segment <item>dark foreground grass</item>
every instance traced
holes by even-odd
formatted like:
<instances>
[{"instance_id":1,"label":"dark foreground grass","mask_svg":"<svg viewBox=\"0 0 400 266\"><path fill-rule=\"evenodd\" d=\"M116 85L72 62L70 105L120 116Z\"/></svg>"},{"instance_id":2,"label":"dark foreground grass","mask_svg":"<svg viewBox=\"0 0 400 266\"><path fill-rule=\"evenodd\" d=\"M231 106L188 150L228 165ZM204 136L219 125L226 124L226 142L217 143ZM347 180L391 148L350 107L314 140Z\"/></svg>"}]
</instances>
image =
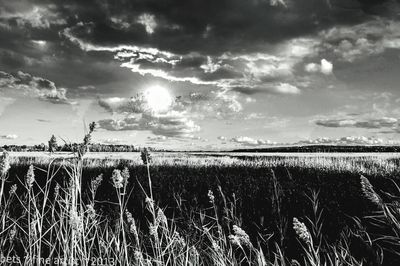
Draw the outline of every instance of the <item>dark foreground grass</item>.
<instances>
[{"instance_id":1,"label":"dark foreground grass","mask_svg":"<svg viewBox=\"0 0 400 266\"><path fill-rule=\"evenodd\" d=\"M107 265L306 265L400 265L399 249L400 237L398 179L372 175L365 179L358 172L327 170L310 167L249 167L245 165L130 165L128 160L116 167L82 167L80 158L62 164L34 165L34 180L30 183L27 177L28 165L13 165L2 177L2 192L0 242L3 257L19 256L22 265L34 265L36 258L49 258L52 263L58 258L74 258L82 265L94 265L95 259L102 261Z\"/></svg>"}]
</instances>

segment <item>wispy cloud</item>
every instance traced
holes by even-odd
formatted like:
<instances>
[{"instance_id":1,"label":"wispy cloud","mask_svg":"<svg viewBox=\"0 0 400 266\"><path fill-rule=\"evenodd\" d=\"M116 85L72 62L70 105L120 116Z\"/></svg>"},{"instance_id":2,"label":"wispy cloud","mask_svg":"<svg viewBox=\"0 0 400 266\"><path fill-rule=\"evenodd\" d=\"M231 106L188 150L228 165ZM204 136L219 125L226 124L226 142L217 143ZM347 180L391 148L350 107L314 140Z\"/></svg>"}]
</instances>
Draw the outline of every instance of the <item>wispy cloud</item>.
<instances>
[{"instance_id":1,"label":"wispy cloud","mask_svg":"<svg viewBox=\"0 0 400 266\"><path fill-rule=\"evenodd\" d=\"M266 115L262 113L251 113L247 115L243 118L246 120L256 120L265 119L266 117Z\"/></svg>"},{"instance_id":2,"label":"wispy cloud","mask_svg":"<svg viewBox=\"0 0 400 266\"><path fill-rule=\"evenodd\" d=\"M50 123L51 121L52 120L42 119L37 119L38 122L46 123Z\"/></svg>"},{"instance_id":3,"label":"wispy cloud","mask_svg":"<svg viewBox=\"0 0 400 266\"><path fill-rule=\"evenodd\" d=\"M5 135L0 135L0 139L4 139L9 140L17 139L19 137L15 134L9 134Z\"/></svg>"},{"instance_id":4,"label":"wispy cloud","mask_svg":"<svg viewBox=\"0 0 400 266\"><path fill-rule=\"evenodd\" d=\"M371 118L361 118L355 117L357 118L332 118L318 119L313 122L317 125L325 127L338 128L342 127L372 129L389 129L393 132L400 132L400 121L396 118L391 117Z\"/></svg>"},{"instance_id":5,"label":"wispy cloud","mask_svg":"<svg viewBox=\"0 0 400 266\"><path fill-rule=\"evenodd\" d=\"M99 139L94 141L97 143L112 145L116 145L123 144L126 142L124 140L117 138L103 138L105 139Z\"/></svg>"},{"instance_id":6,"label":"wispy cloud","mask_svg":"<svg viewBox=\"0 0 400 266\"><path fill-rule=\"evenodd\" d=\"M176 82L187 82L198 85L206 85L243 92L245 90L269 93L292 94L298 94L299 90L295 85L289 83L293 78L296 64L300 63L304 58L311 55L317 42L313 39L301 38L291 40L281 45L278 52L238 53L225 53L219 56L198 53L178 54L153 48L126 45L110 46L102 46L89 43L74 35L75 28L90 29L93 25L89 23L81 23L72 28L68 28L63 31L63 35L86 51L100 51L113 53L115 59L121 62L121 66L141 75L148 75ZM329 71L328 61L324 62L323 68L324 73ZM288 80L283 83L275 82L278 80Z\"/></svg>"}]
</instances>

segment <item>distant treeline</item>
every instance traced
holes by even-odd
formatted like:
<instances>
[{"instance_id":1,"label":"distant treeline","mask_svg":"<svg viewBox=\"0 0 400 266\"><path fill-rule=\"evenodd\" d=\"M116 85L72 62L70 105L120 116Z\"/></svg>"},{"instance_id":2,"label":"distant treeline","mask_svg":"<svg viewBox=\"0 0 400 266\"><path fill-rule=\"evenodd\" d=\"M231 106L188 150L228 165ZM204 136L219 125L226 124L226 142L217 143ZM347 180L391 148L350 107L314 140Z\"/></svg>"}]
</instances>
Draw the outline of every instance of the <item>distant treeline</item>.
<instances>
[{"instance_id":1,"label":"distant treeline","mask_svg":"<svg viewBox=\"0 0 400 266\"><path fill-rule=\"evenodd\" d=\"M357 145L347 146L325 145L308 145L304 146L296 146L278 147L241 149L234 150L231 152L293 152L304 153L311 152L309 153L316 152L324 152L328 153L337 152L337 153L344 152L400 152L400 146L367 146Z\"/></svg>"},{"instance_id":2,"label":"distant treeline","mask_svg":"<svg viewBox=\"0 0 400 266\"><path fill-rule=\"evenodd\" d=\"M95 152L136 152L140 151L140 147L132 145L121 145L95 144L91 144L89 147L90 151ZM38 145L34 145L30 146L26 145L6 145L2 146L3 151L4 150L16 152L21 152L26 151L30 152L35 151L48 151L50 146L43 144ZM75 143L67 144L56 146L54 151L59 152L71 152L76 151L79 144Z\"/></svg>"},{"instance_id":3,"label":"distant treeline","mask_svg":"<svg viewBox=\"0 0 400 266\"><path fill-rule=\"evenodd\" d=\"M336 152L336 153L345 152L400 152L400 146L366 146L358 145L346 146L324 145L308 145L304 146L293 146L279 147L257 148L238 149L234 150L224 151L225 152L270 152L285 153L283 152L292 153L309 153L322 152L329 153ZM91 144L88 149L92 152L140 152L141 147L133 145L124 145L102 144ZM27 145L5 145L0 148L0 150L4 150L16 152L20 152L45 151L49 151L49 145L43 144L29 146ZM71 152L76 151L79 144L75 143L71 144L67 144L56 146L54 151L59 152ZM148 148L151 151L156 151L169 152L170 150ZM205 151L196 151L200 153Z\"/></svg>"}]
</instances>

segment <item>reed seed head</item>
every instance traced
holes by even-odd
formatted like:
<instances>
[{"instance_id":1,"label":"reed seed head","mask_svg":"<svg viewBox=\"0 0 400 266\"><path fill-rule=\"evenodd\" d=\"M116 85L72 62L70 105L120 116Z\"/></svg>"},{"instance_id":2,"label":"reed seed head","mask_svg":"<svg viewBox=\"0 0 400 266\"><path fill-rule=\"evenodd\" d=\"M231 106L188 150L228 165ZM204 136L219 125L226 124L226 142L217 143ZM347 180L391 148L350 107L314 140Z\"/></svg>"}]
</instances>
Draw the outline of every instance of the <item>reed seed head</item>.
<instances>
[{"instance_id":1,"label":"reed seed head","mask_svg":"<svg viewBox=\"0 0 400 266\"><path fill-rule=\"evenodd\" d=\"M213 203L214 205L215 197L213 193L212 190L208 190L208 195L209 201L212 205Z\"/></svg>"},{"instance_id":2,"label":"reed seed head","mask_svg":"<svg viewBox=\"0 0 400 266\"><path fill-rule=\"evenodd\" d=\"M127 219L127 220L129 227L129 232L133 234L136 241L138 241L138 233L135 221L131 213L127 210L125 212Z\"/></svg>"},{"instance_id":3,"label":"reed seed head","mask_svg":"<svg viewBox=\"0 0 400 266\"><path fill-rule=\"evenodd\" d=\"M360 177L361 188L363 196L369 201L375 205L379 207L382 207L382 200L379 196L375 191L372 185L367 178L362 175Z\"/></svg>"},{"instance_id":4,"label":"reed seed head","mask_svg":"<svg viewBox=\"0 0 400 266\"><path fill-rule=\"evenodd\" d=\"M184 238L178 233L180 232L175 231L173 237L173 239L177 246L183 248L186 246L186 242Z\"/></svg>"},{"instance_id":5,"label":"reed seed head","mask_svg":"<svg viewBox=\"0 0 400 266\"><path fill-rule=\"evenodd\" d=\"M83 231L83 221L81 216L75 211L71 211L70 216L70 224L73 230L79 234Z\"/></svg>"},{"instance_id":6,"label":"reed seed head","mask_svg":"<svg viewBox=\"0 0 400 266\"><path fill-rule=\"evenodd\" d=\"M249 235L241 228L239 226L235 225L233 225L233 230L234 234L229 235L228 237L232 245L237 246L251 246L251 243Z\"/></svg>"},{"instance_id":7,"label":"reed seed head","mask_svg":"<svg viewBox=\"0 0 400 266\"><path fill-rule=\"evenodd\" d=\"M16 226L14 225L11 229L9 233L10 234L9 237L11 243L13 241L15 237L17 232L16 230Z\"/></svg>"},{"instance_id":8,"label":"reed seed head","mask_svg":"<svg viewBox=\"0 0 400 266\"><path fill-rule=\"evenodd\" d=\"M150 164L152 161L152 159L151 154L150 154L148 149L147 148L143 148L141 151L141 158L144 165Z\"/></svg>"},{"instance_id":9,"label":"reed seed head","mask_svg":"<svg viewBox=\"0 0 400 266\"><path fill-rule=\"evenodd\" d=\"M301 240L308 244L310 244L312 239L310 234L305 224L301 222L295 217L293 219L293 228L298 236Z\"/></svg>"},{"instance_id":10,"label":"reed seed head","mask_svg":"<svg viewBox=\"0 0 400 266\"><path fill-rule=\"evenodd\" d=\"M147 197L146 196L145 201L147 208L151 210L154 209L154 200L149 197Z\"/></svg>"},{"instance_id":11,"label":"reed seed head","mask_svg":"<svg viewBox=\"0 0 400 266\"><path fill-rule=\"evenodd\" d=\"M156 225L150 225L149 228L149 234L154 237L157 237L158 236L157 229L158 231L158 226Z\"/></svg>"},{"instance_id":12,"label":"reed seed head","mask_svg":"<svg viewBox=\"0 0 400 266\"><path fill-rule=\"evenodd\" d=\"M8 171L10 168L10 160L9 153L7 151L3 151L3 153L0 157L0 171L1 175L5 175Z\"/></svg>"},{"instance_id":13,"label":"reed seed head","mask_svg":"<svg viewBox=\"0 0 400 266\"><path fill-rule=\"evenodd\" d=\"M161 225L160 224L165 228L169 227L168 226L168 223L167 218L164 213L162 209L159 208L157 212L156 221L157 225Z\"/></svg>"},{"instance_id":14,"label":"reed seed head","mask_svg":"<svg viewBox=\"0 0 400 266\"><path fill-rule=\"evenodd\" d=\"M94 208L94 205L93 204L90 204L86 205L87 209L87 213L88 217L92 220L95 220L96 218L96 212Z\"/></svg>"},{"instance_id":15,"label":"reed seed head","mask_svg":"<svg viewBox=\"0 0 400 266\"><path fill-rule=\"evenodd\" d=\"M9 195L14 195L16 192L17 188L17 184L13 184L10 189L9 191Z\"/></svg>"},{"instance_id":16,"label":"reed seed head","mask_svg":"<svg viewBox=\"0 0 400 266\"><path fill-rule=\"evenodd\" d=\"M126 185L127 184L130 177L129 169L126 166L121 173L123 179L123 183Z\"/></svg>"},{"instance_id":17,"label":"reed seed head","mask_svg":"<svg viewBox=\"0 0 400 266\"><path fill-rule=\"evenodd\" d=\"M122 188L124 186L123 182L124 180L121 174L121 171L117 169L114 169L112 176L112 178L113 184L115 188Z\"/></svg>"},{"instance_id":18,"label":"reed seed head","mask_svg":"<svg viewBox=\"0 0 400 266\"><path fill-rule=\"evenodd\" d=\"M94 178L91 182L91 184L93 191L97 191L98 188L101 184L103 180L103 174L98 175L95 179Z\"/></svg>"},{"instance_id":19,"label":"reed seed head","mask_svg":"<svg viewBox=\"0 0 400 266\"><path fill-rule=\"evenodd\" d=\"M59 194L60 186L57 182L56 185L54 189L54 198L56 199L57 198Z\"/></svg>"},{"instance_id":20,"label":"reed seed head","mask_svg":"<svg viewBox=\"0 0 400 266\"><path fill-rule=\"evenodd\" d=\"M142 252L139 250L135 250L134 253L134 258L135 258L137 262L143 262L143 258L144 260Z\"/></svg>"},{"instance_id":21,"label":"reed seed head","mask_svg":"<svg viewBox=\"0 0 400 266\"><path fill-rule=\"evenodd\" d=\"M32 188L34 181L35 183L35 178L34 169L33 165L30 165L26 175L26 183L28 187L28 188Z\"/></svg>"}]
</instances>

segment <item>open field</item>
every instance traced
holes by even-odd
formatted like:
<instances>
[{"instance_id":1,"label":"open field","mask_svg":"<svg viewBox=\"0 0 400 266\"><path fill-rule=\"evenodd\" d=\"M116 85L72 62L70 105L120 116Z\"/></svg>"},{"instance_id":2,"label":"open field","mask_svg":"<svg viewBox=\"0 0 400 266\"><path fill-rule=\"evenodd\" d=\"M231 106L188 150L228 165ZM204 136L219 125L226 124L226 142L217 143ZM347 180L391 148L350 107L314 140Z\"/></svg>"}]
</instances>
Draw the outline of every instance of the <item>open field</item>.
<instances>
[{"instance_id":1,"label":"open field","mask_svg":"<svg viewBox=\"0 0 400 266\"><path fill-rule=\"evenodd\" d=\"M197 166L201 167L208 166L246 166L254 168L283 166L288 167L318 168L328 171L347 171L364 174L390 176L397 175L400 168L400 153L230 153L206 152L202 153L180 152L154 152L152 155L152 166L167 165ZM85 157L84 162L87 167L108 167L117 166L121 164L134 165L141 165L142 161L140 152L122 152L118 153L88 153ZM55 160L69 159L75 156L71 153L62 152L51 154L47 152L12 152L10 155L11 163L17 165L21 164L25 165L36 164L47 164Z\"/></svg>"},{"instance_id":2,"label":"open field","mask_svg":"<svg viewBox=\"0 0 400 266\"><path fill-rule=\"evenodd\" d=\"M7 159L11 166L2 176L1 243L4 256L22 258L28 255L22 265L31 265L35 258L73 258L83 265L92 265L97 258L105 265L289 265L380 265L398 265L400 252L399 169L400 155L396 153L342 154L320 154L178 153L151 153L151 163L145 164L147 156L143 157L143 153L87 153L81 160L76 154L60 153L10 153Z\"/></svg>"}]
</instances>

